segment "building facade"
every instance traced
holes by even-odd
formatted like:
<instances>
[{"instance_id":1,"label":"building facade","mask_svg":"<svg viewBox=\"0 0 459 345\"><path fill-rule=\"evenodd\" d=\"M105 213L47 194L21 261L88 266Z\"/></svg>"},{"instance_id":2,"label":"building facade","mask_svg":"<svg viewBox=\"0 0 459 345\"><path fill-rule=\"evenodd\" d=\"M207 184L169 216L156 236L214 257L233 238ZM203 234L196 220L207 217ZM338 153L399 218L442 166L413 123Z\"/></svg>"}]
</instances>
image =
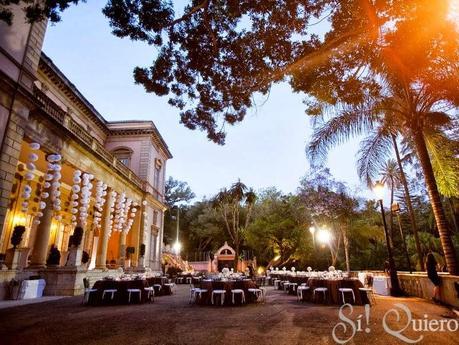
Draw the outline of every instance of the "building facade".
<instances>
[{"instance_id":1,"label":"building facade","mask_svg":"<svg viewBox=\"0 0 459 345\"><path fill-rule=\"evenodd\" d=\"M47 294L74 294L81 291L80 279L82 274L98 276L112 270L128 269L160 271L163 228L165 174L167 160L173 157L152 121L129 121L109 122L103 117L41 50L46 30L46 22L27 24L19 6L12 5L15 16L11 27L0 21L0 249L1 261L0 282L4 285L14 277L19 279L38 274L47 278ZM60 263L47 263L52 246L61 252ZM19 244L13 245L19 226L25 226L25 231ZM76 240L75 228L83 228L81 241Z\"/></svg>"}]
</instances>

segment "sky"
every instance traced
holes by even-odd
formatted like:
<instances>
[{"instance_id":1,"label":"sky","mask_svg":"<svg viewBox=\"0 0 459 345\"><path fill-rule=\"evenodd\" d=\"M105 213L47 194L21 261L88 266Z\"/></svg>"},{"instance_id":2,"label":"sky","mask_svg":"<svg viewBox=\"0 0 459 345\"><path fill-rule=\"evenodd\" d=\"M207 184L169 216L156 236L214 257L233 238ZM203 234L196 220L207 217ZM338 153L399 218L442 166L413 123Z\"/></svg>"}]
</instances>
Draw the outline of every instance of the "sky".
<instances>
[{"instance_id":1,"label":"sky","mask_svg":"<svg viewBox=\"0 0 459 345\"><path fill-rule=\"evenodd\" d=\"M227 128L226 145L222 146L209 142L204 132L189 130L179 123L178 109L167 105L167 98L145 93L142 86L134 84L132 72L136 66L150 66L157 52L156 48L143 43L118 38L112 35L108 21L101 12L105 1L95 0L69 7L63 14L61 22L47 27L43 50L107 120L153 120L175 157L167 162L166 174L188 183L199 199L205 196L210 197L217 193L222 187L229 186L239 179L256 190L274 186L286 193L295 192L301 177L308 173L309 165L304 151L311 134L310 122L305 112L304 95L293 93L287 84L274 85L267 101L260 99L258 106L252 109L244 121L233 127ZM331 151L328 157L327 165L336 179L346 182L351 189L358 190L361 195L369 196L368 190L358 180L355 167L355 154L358 148L358 142L354 140Z\"/></svg>"}]
</instances>

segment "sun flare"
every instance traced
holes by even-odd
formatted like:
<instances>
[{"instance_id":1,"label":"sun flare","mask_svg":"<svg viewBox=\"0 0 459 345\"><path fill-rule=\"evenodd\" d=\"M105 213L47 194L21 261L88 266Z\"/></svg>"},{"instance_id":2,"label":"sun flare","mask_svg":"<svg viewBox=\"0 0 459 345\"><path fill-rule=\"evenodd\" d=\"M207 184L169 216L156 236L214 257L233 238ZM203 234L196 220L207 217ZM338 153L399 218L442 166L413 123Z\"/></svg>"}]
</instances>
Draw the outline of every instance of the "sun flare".
<instances>
[{"instance_id":1,"label":"sun flare","mask_svg":"<svg viewBox=\"0 0 459 345\"><path fill-rule=\"evenodd\" d=\"M454 22L459 26L459 0L450 0L449 5L448 15L448 19Z\"/></svg>"}]
</instances>

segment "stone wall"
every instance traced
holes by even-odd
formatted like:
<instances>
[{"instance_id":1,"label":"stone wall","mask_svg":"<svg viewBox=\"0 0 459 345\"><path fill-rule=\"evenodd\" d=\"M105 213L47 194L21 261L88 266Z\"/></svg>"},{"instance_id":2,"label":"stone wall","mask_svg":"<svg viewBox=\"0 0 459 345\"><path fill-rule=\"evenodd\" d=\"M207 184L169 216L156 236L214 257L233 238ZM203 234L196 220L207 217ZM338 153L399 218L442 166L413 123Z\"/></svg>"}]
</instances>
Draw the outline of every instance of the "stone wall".
<instances>
[{"instance_id":1,"label":"stone wall","mask_svg":"<svg viewBox=\"0 0 459 345\"><path fill-rule=\"evenodd\" d=\"M419 297L424 299L431 300L433 296L433 290L434 286L427 276L426 272L420 272L411 274L404 272L398 272L398 275L401 287L408 295ZM454 284L455 282L459 283L459 276L451 276L453 275L438 273L441 279L440 296L443 303L456 307L459 307L459 297Z\"/></svg>"}]
</instances>

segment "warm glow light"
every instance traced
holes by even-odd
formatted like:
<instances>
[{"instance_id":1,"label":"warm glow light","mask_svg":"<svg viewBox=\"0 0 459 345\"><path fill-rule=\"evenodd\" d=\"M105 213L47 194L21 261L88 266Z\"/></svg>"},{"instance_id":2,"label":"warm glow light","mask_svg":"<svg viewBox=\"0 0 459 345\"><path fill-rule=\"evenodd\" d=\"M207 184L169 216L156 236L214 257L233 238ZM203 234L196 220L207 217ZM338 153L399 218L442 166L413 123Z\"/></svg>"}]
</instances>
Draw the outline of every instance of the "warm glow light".
<instances>
[{"instance_id":1,"label":"warm glow light","mask_svg":"<svg viewBox=\"0 0 459 345\"><path fill-rule=\"evenodd\" d=\"M264 268L262 267L258 267L257 272L259 275L263 274L264 272Z\"/></svg>"},{"instance_id":2,"label":"warm glow light","mask_svg":"<svg viewBox=\"0 0 459 345\"><path fill-rule=\"evenodd\" d=\"M332 235L330 231L326 229L320 229L317 234L317 240L322 243L324 244L328 244L331 240L332 239Z\"/></svg>"},{"instance_id":3,"label":"warm glow light","mask_svg":"<svg viewBox=\"0 0 459 345\"><path fill-rule=\"evenodd\" d=\"M448 19L454 22L459 26L459 0L450 0L449 5L448 15Z\"/></svg>"},{"instance_id":4,"label":"warm glow light","mask_svg":"<svg viewBox=\"0 0 459 345\"><path fill-rule=\"evenodd\" d=\"M382 182L378 181L377 181L373 187L373 191L378 200L382 200L384 196L384 185Z\"/></svg>"},{"instance_id":5,"label":"warm glow light","mask_svg":"<svg viewBox=\"0 0 459 345\"><path fill-rule=\"evenodd\" d=\"M309 229L310 232L313 236L316 230L314 226L311 226Z\"/></svg>"},{"instance_id":6,"label":"warm glow light","mask_svg":"<svg viewBox=\"0 0 459 345\"><path fill-rule=\"evenodd\" d=\"M274 257L274 261L276 261L280 259L281 257L282 256L278 255Z\"/></svg>"},{"instance_id":7,"label":"warm glow light","mask_svg":"<svg viewBox=\"0 0 459 345\"><path fill-rule=\"evenodd\" d=\"M13 226L21 225L24 226L26 225L26 218L25 214L21 212L14 215L13 220Z\"/></svg>"},{"instance_id":8,"label":"warm glow light","mask_svg":"<svg viewBox=\"0 0 459 345\"><path fill-rule=\"evenodd\" d=\"M178 241L174 243L173 248L174 251L177 255L180 254L180 253L182 246L180 242Z\"/></svg>"}]
</instances>

